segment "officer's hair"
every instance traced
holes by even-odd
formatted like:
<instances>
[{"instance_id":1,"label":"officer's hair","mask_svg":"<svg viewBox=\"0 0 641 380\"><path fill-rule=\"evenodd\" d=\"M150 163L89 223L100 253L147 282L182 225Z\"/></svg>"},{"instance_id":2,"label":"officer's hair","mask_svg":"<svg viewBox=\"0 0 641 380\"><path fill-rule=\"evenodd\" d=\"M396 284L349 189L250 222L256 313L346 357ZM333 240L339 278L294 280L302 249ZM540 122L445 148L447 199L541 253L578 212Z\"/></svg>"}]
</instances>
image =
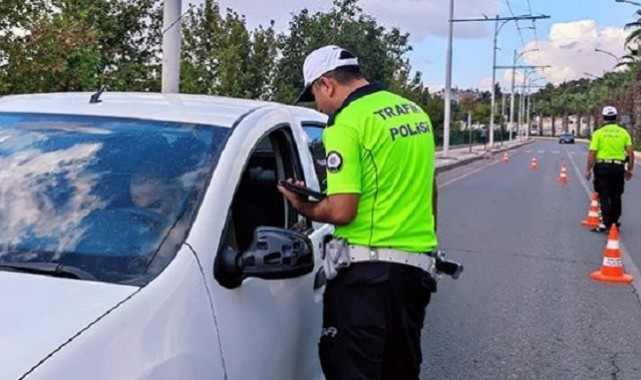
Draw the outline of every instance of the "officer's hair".
<instances>
[{"instance_id":1,"label":"officer's hair","mask_svg":"<svg viewBox=\"0 0 641 380\"><path fill-rule=\"evenodd\" d=\"M342 85L347 85L351 83L356 80L363 79L363 76L358 65L350 65L348 66L343 66L324 74L324 76L333 79L337 82Z\"/></svg>"},{"instance_id":2,"label":"officer's hair","mask_svg":"<svg viewBox=\"0 0 641 380\"><path fill-rule=\"evenodd\" d=\"M617 116L615 115L604 115L603 117L604 121L611 122L613 122L617 121Z\"/></svg>"}]
</instances>

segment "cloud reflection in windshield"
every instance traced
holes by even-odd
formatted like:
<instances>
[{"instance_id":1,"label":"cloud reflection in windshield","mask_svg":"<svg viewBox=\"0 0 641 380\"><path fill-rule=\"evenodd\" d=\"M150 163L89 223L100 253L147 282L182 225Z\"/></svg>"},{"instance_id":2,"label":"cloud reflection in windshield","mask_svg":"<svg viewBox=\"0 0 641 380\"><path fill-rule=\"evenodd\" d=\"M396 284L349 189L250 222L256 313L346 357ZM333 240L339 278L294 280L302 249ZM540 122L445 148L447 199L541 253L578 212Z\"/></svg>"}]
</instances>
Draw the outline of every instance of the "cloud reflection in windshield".
<instances>
[{"instance_id":1,"label":"cloud reflection in windshield","mask_svg":"<svg viewBox=\"0 0 641 380\"><path fill-rule=\"evenodd\" d=\"M92 212L105 206L105 202L91 193L100 176L87 169L94 161L102 143L84 143L55 151L45 152L35 149L22 150L0 159L0 204L4 205L0 211L0 242L9 247L21 246L34 239L39 241L41 247L59 254L63 252L73 250L81 239L86 229L81 227L83 219ZM21 143L13 144L5 140L8 145L21 146Z\"/></svg>"}]
</instances>

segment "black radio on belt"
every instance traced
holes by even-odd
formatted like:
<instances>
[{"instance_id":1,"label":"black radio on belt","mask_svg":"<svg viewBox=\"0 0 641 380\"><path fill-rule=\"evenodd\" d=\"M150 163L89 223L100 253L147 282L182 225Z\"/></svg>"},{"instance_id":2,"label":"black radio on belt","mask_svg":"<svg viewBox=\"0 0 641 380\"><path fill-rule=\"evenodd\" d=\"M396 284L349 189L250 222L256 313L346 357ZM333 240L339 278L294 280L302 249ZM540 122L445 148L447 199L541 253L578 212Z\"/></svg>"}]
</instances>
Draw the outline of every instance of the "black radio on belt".
<instances>
[{"instance_id":1,"label":"black radio on belt","mask_svg":"<svg viewBox=\"0 0 641 380\"><path fill-rule=\"evenodd\" d=\"M435 261L436 271L450 276L454 279L458 279L464 268L462 264L451 260L445 259L445 253L439 250L435 250L431 254Z\"/></svg>"}]
</instances>

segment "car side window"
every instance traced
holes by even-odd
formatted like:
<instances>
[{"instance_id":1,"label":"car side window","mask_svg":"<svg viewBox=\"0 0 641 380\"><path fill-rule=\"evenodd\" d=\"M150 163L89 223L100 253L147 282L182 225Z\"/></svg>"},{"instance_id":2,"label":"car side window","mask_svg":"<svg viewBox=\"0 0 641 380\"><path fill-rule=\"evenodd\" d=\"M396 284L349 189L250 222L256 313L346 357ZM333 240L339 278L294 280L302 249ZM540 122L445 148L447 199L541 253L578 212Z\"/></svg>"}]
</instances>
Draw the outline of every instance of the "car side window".
<instances>
[{"instance_id":1,"label":"car side window","mask_svg":"<svg viewBox=\"0 0 641 380\"><path fill-rule=\"evenodd\" d=\"M269 226L300 231L305 231L311 228L311 222L298 213L285 199L277 188L278 181L290 178L304 180L300 159L289 126L283 126L276 129L261 139L255 146L251 155L245 165L242 175L235 192L228 218L223 240L225 244L240 252L248 249L253 240L255 229L260 226Z\"/></svg>"},{"instance_id":2,"label":"car side window","mask_svg":"<svg viewBox=\"0 0 641 380\"><path fill-rule=\"evenodd\" d=\"M314 166L319 182L321 192L325 191L327 186L326 159L326 154L322 140L322 136L324 125L318 124L303 124L303 128L307 135L308 139L308 148L309 148L314 162Z\"/></svg>"}]
</instances>

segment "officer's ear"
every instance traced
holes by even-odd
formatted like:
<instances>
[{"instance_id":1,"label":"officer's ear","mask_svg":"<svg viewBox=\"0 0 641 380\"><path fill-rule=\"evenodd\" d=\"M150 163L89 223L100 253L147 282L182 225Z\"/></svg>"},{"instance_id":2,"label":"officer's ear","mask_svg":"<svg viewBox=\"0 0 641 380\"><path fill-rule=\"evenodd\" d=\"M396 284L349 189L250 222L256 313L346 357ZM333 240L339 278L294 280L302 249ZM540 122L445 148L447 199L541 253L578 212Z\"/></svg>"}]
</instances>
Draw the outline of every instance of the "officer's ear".
<instances>
[{"instance_id":1,"label":"officer's ear","mask_svg":"<svg viewBox=\"0 0 641 380\"><path fill-rule=\"evenodd\" d=\"M335 95L337 86L337 82L331 78L322 76L318 79L317 83L319 87L320 91L323 91L325 95L331 98Z\"/></svg>"}]
</instances>

